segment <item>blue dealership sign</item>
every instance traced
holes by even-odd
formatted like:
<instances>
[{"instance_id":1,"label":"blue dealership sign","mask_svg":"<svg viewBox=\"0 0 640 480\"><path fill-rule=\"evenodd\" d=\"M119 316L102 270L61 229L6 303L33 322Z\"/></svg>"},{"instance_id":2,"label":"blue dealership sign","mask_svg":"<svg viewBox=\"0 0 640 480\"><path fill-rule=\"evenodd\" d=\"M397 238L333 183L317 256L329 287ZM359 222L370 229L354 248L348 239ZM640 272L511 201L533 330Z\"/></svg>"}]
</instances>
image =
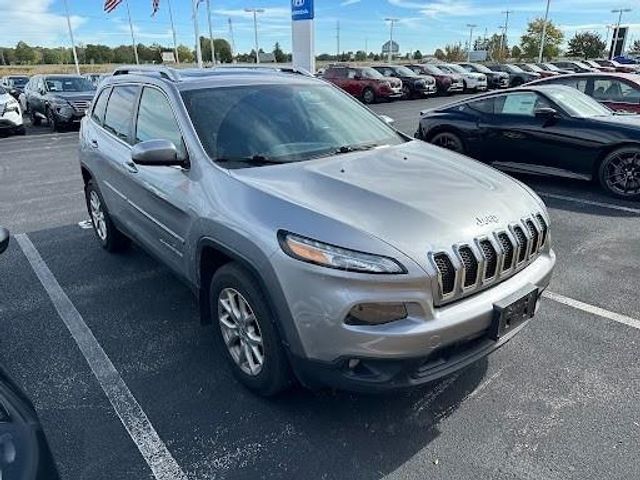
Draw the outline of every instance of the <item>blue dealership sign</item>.
<instances>
[{"instance_id":1,"label":"blue dealership sign","mask_svg":"<svg viewBox=\"0 0 640 480\"><path fill-rule=\"evenodd\" d=\"M302 20L309 20L314 18L314 0L291 0L292 18L293 21Z\"/></svg>"}]
</instances>

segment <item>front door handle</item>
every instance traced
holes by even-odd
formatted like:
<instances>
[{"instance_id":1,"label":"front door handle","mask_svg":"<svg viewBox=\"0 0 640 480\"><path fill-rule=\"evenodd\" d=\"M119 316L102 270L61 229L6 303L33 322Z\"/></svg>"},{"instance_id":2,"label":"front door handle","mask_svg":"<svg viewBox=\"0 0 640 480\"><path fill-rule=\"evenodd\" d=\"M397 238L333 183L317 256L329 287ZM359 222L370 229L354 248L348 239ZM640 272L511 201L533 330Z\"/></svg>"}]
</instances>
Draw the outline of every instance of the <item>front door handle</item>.
<instances>
[{"instance_id":1,"label":"front door handle","mask_svg":"<svg viewBox=\"0 0 640 480\"><path fill-rule=\"evenodd\" d=\"M138 173L138 169L134 162L132 161L128 161L124 163L125 168L131 173Z\"/></svg>"},{"instance_id":2,"label":"front door handle","mask_svg":"<svg viewBox=\"0 0 640 480\"><path fill-rule=\"evenodd\" d=\"M90 143L93 149L94 148L98 148L99 144L98 146L98 141L94 139L93 138L90 142Z\"/></svg>"}]
</instances>

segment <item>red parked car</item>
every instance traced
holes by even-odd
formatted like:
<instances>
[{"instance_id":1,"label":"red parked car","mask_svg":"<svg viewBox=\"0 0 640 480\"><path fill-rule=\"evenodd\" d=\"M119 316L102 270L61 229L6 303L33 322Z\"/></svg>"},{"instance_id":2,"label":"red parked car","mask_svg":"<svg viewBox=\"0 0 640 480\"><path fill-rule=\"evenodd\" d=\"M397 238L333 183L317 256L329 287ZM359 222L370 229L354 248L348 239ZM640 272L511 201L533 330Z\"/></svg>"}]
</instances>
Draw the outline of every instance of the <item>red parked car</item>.
<instances>
[{"instance_id":1,"label":"red parked car","mask_svg":"<svg viewBox=\"0 0 640 480\"><path fill-rule=\"evenodd\" d=\"M559 84L574 87L615 111L625 112L640 113L640 76L633 74L600 72L602 73L582 73L565 75L553 78L540 79L531 84Z\"/></svg>"},{"instance_id":2,"label":"red parked car","mask_svg":"<svg viewBox=\"0 0 640 480\"><path fill-rule=\"evenodd\" d=\"M396 78L383 76L382 74L370 67L354 67L353 66L330 66L325 71L322 78L336 85L352 95L360 99L367 104L373 103L379 100L388 99L397 99L403 96L402 81Z\"/></svg>"}]
</instances>

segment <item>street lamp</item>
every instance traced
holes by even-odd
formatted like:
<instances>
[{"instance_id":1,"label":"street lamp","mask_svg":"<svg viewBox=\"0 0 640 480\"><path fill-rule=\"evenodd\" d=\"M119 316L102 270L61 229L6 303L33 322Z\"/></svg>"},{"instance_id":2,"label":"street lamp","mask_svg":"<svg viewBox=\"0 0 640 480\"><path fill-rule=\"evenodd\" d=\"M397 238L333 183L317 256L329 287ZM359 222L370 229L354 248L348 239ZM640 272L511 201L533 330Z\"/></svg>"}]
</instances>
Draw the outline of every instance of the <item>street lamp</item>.
<instances>
[{"instance_id":1,"label":"street lamp","mask_svg":"<svg viewBox=\"0 0 640 480\"><path fill-rule=\"evenodd\" d=\"M465 26L470 29L469 42L467 52L467 62L470 62L470 54L472 46L473 30L473 29L477 27L477 25L475 24L468 24Z\"/></svg>"},{"instance_id":2,"label":"street lamp","mask_svg":"<svg viewBox=\"0 0 640 480\"><path fill-rule=\"evenodd\" d=\"M264 13L265 10L261 8L244 8L245 12L253 14L254 28L254 38L255 44L256 60L256 64L260 64L259 53L258 39L257 18L257 13Z\"/></svg>"},{"instance_id":3,"label":"street lamp","mask_svg":"<svg viewBox=\"0 0 640 480\"><path fill-rule=\"evenodd\" d=\"M546 37L546 33L550 4L550 0L547 0L545 13L541 35L540 42L540 46L538 59L538 63L542 63L543 59L543 53L544 45Z\"/></svg>"},{"instance_id":4,"label":"street lamp","mask_svg":"<svg viewBox=\"0 0 640 480\"><path fill-rule=\"evenodd\" d=\"M624 9L615 9L611 10L611 13L619 13L618 19L615 30L614 29L615 38L613 39L613 43L612 48L610 52L609 59L611 60L615 53L617 48L620 35L619 31L621 23L623 13L630 12L631 10L629 7Z\"/></svg>"},{"instance_id":5,"label":"street lamp","mask_svg":"<svg viewBox=\"0 0 640 480\"><path fill-rule=\"evenodd\" d=\"M385 21L390 23L390 36L388 54L388 61L390 64L392 60L393 42L393 32L394 24L398 22L400 20L397 18L384 18Z\"/></svg>"}]
</instances>

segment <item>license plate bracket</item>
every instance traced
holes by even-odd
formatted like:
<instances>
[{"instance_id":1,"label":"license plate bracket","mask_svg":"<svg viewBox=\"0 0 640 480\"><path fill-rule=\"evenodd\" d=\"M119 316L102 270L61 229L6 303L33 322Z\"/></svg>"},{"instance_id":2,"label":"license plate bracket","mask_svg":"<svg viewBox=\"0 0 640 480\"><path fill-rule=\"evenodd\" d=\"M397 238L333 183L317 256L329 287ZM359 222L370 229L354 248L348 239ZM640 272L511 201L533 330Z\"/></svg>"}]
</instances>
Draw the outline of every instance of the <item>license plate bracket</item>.
<instances>
[{"instance_id":1,"label":"license plate bracket","mask_svg":"<svg viewBox=\"0 0 640 480\"><path fill-rule=\"evenodd\" d=\"M539 289L532 285L528 285L508 297L494 304L493 318L490 335L493 339L497 340L512 331L527 320L534 316L539 295Z\"/></svg>"}]
</instances>

